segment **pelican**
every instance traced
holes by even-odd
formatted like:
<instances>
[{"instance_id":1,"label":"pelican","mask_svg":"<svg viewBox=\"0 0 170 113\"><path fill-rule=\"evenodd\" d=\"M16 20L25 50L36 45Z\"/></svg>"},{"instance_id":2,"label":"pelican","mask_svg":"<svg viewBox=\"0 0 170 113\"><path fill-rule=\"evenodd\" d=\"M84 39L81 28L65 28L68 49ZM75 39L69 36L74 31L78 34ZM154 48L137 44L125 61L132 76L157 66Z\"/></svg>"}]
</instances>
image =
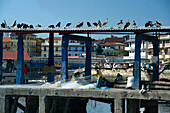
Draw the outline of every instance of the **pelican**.
<instances>
[{"instance_id":1,"label":"pelican","mask_svg":"<svg viewBox=\"0 0 170 113\"><path fill-rule=\"evenodd\" d=\"M157 27L160 27L162 24L157 21L156 21L154 25Z\"/></svg>"},{"instance_id":2,"label":"pelican","mask_svg":"<svg viewBox=\"0 0 170 113\"><path fill-rule=\"evenodd\" d=\"M16 19L13 24L12 23L11 27L15 27L16 25Z\"/></svg>"},{"instance_id":3,"label":"pelican","mask_svg":"<svg viewBox=\"0 0 170 113\"><path fill-rule=\"evenodd\" d=\"M87 22L87 26L90 27L91 27L91 26L90 22Z\"/></svg>"},{"instance_id":4,"label":"pelican","mask_svg":"<svg viewBox=\"0 0 170 113\"><path fill-rule=\"evenodd\" d=\"M68 27L72 24L70 23L68 23L67 22L66 27Z\"/></svg>"},{"instance_id":5,"label":"pelican","mask_svg":"<svg viewBox=\"0 0 170 113\"><path fill-rule=\"evenodd\" d=\"M56 26L57 27L59 27L60 29L61 22L58 22Z\"/></svg>"},{"instance_id":6,"label":"pelican","mask_svg":"<svg viewBox=\"0 0 170 113\"><path fill-rule=\"evenodd\" d=\"M124 29L125 29L130 26L130 23L128 19L128 23L127 21L124 27Z\"/></svg>"},{"instance_id":7,"label":"pelican","mask_svg":"<svg viewBox=\"0 0 170 113\"><path fill-rule=\"evenodd\" d=\"M55 26L54 25L50 25L47 27L51 28L55 28Z\"/></svg>"},{"instance_id":8,"label":"pelican","mask_svg":"<svg viewBox=\"0 0 170 113\"><path fill-rule=\"evenodd\" d=\"M108 18L106 18L106 22L103 23L102 26L106 26L108 23Z\"/></svg>"},{"instance_id":9,"label":"pelican","mask_svg":"<svg viewBox=\"0 0 170 113\"><path fill-rule=\"evenodd\" d=\"M117 23L117 24L119 28L123 25L123 21L121 19L120 22Z\"/></svg>"},{"instance_id":10,"label":"pelican","mask_svg":"<svg viewBox=\"0 0 170 113\"><path fill-rule=\"evenodd\" d=\"M42 27L42 26L38 24L39 25L34 26L37 27Z\"/></svg>"},{"instance_id":11,"label":"pelican","mask_svg":"<svg viewBox=\"0 0 170 113\"><path fill-rule=\"evenodd\" d=\"M133 28L136 28L136 24L134 19L133 22Z\"/></svg>"},{"instance_id":12,"label":"pelican","mask_svg":"<svg viewBox=\"0 0 170 113\"><path fill-rule=\"evenodd\" d=\"M92 24L96 27L97 27L97 23L95 22Z\"/></svg>"},{"instance_id":13,"label":"pelican","mask_svg":"<svg viewBox=\"0 0 170 113\"><path fill-rule=\"evenodd\" d=\"M99 19L98 22L97 28L100 28L101 26L101 21Z\"/></svg>"}]
</instances>

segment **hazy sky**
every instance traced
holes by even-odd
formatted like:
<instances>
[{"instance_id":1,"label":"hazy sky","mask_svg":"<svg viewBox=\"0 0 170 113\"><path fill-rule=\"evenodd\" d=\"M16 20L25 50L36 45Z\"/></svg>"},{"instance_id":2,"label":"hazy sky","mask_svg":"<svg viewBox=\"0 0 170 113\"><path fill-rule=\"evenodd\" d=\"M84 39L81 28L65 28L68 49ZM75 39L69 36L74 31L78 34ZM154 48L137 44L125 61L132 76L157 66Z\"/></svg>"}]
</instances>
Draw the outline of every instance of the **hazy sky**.
<instances>
[{"instance_id":1,"label":"hazy sky","mask_svg":"<svg viewBox=\"0 0 170 113\"><path fill-rule=\"evenodd\" d=\"M79 22L79 21L82 22L86 23L88 21L92 23L101 20L101 22L105 22L107 17L109 22L107 26L117 26L117 22L121 19L125 22L129 19L131 23L133 21L131 20L136 20L137 25L140 26L144 26L145 22L149 20L155 21L156 20L160 22L165 26L170 26L170 0L0 0L0 22L1 22L5 19L8 25L11 25L16 19L18 23L26 23L35 25L40 24L44 27L46 27L51 24L55 24L56 25L59 21L61 22L61 26L65 26L67 22L71 22L73 26ZM48 37L48 34L41 34L43 35L39 35L39 37ZM98 36L94 36L100 38L105 37L104 35L100 36L99 34ZM85 23L84 27L88 26Z\"/></svg>"}]
</instances>

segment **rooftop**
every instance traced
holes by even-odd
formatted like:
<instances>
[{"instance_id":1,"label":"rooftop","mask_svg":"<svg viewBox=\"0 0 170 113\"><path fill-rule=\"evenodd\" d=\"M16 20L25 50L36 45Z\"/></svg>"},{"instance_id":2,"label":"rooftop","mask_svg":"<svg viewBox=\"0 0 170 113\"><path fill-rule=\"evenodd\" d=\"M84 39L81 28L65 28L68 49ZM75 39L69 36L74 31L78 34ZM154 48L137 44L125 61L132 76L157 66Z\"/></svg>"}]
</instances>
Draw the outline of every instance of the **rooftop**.
<instances>
[{"instance_id":1,"label":"rooftop","mask_svg":"<svg viewBox=\"0 0 170 113\"><path fill-rule=\"evenodd\" d=\"M3 60L17 60L17 51L3 51ZM31 60L31 59L27 52L25 50L24 52L24 60Z\"/></svg>"}]
</instances>

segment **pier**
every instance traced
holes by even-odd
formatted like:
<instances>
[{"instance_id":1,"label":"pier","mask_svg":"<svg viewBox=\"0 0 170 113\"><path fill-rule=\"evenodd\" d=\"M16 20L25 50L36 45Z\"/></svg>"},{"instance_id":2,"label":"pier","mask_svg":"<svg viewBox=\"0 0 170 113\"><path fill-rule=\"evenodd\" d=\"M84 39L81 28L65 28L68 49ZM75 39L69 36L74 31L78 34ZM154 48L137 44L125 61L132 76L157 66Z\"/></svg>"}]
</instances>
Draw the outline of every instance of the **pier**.
<instances>
[{"instance_id":1,"label":"pier","mask_svg":"<svg viewBox=\"0 0 170 113\"><path fill-rule=\"evenodd\" d=\"M125 107L125 98L128 105L127 108L128 113L135 113L139 110L139 106L144 107L147 113L158 113L157 105L160 100L166 101L170 101L170 90L156 90L146 91L143 93L141 93L141 89L142 83L141 84L140 63L140 49L141 41L143 40L152 42L154 51L153 56L157 59L153 66L153 81L159 81L159 45L158 35L161 33L165 33L170 32L170 27L163 26L160 28L144 28L146 27L130 28L124 29L111 27L95 28L36 28L32 29L4 28L0 28L0 44L2 46L3 32L13 32L19 34L18 39L18 47L17 66L16 85L1 85L0 88L1 92L0 93L0 113L8 113L15 112L17 107L19 106L18 100L19 97L26 97L27 99L26 107L20 106L22 108L29 113L55 113L56 111L60 111L66 113L81 113L86 113L86 110L85 110L88 99L98 100L99 101L108 103L112 103L111 110L114 113L124 113ZM23 51L23 35L28 33L49 33L49 51L48 66L54 66L54 47L53 43L54 33L59 33L63 37L62 44L62 58L61 81L62 83L66 82L68 78L68 53L67 48L69 40L73 39L76 40L85 41L86 45L86 56L85 71L85 75L91 75L91 37L89 37L89 34L110 34L114 33L125 34L136 34L135 43L135 51L134 72L135 90L125 89L119 89L115 88L107 89L62 89L55 87L45 87L34 85L24 85L24 77L23 70L24 66ZM2 79L2 55L3 51L0 45L0 82ZM53 73L49 73L47 77L47 82L54 82L54 77ZM87 34L87 37L74 35L78 33L83 34Z\"/></svg>"}]
</instances>

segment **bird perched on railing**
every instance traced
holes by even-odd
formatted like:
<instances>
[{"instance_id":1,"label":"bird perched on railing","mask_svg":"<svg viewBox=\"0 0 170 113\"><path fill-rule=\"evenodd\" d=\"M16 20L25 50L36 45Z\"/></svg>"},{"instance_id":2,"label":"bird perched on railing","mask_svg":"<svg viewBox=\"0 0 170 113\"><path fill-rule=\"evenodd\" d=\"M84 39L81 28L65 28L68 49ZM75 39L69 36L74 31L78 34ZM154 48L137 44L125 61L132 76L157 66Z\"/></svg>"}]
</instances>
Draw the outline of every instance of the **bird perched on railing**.
<instances>
[{"instance_id":1,"label":"bird perched on railing","mask_svg":"<svg viewBox=\"0 0 170 113\"><path fill-rule=\"evenodd\" d=\"M131 27L136 28L136 23L134 19L133 22L133 26Z\"/></svg>"},{"instance_id":2,"label":"bird perched on railing","mask_svg":"<svg viewBox=\"0 0 170 113\"><path fill-rule=\"evenodd\" d=\"M128 19L128 23L127 21L124 27L124 29L125 29L130 26L130 23Z\"/></svg>"},{"instance_id":3,"label":"bird perched on railing","mask_svg":"<svg viewBox=\"0 0 170 113\"><path fill-rule=\"evenodd\" d=\"M97 28L100 28L101 26L102 25L100 20L98 20Z\"/></svg>"},{"instance_id":4,"label":"bird perched on railing","mask_svg":"<svg viewBox=\"0 0 170 113\"><path fill-rule=\"evenodd\" d=\"M38 24L39 25L34 26L37 27L42 27L42 26Z\"/></svg>"},{"instance_id":5,"label":"bird perched on railing","mask_svg":"<svg viewBox=\"0 0 170 113\"><path fill-rule=\"evenodd\" d=\"M55 28L55 26L53 25L49 25L48 28Z\"/></svg>"},{"instance_id":6,"label":"bird perched on railing","mask_svg":"<svg viewBox=\"0 0 170 113\"><path fill-rule=\"evenodd\" d=\"M153 26L152 21L147 21L149 22L145 23L145 27L152 27Z\"/></svg>"},{"instance_id":7,"label":"bird perched on railing","mask_svg":"<svg viewBox=\"0 0 170 113\"><path fill-rule=\"evenodd\" d=\"M105 21L102 25L102 27L107 25L108 23L108 18L106 18L106 23Z\"/></svg>"},{"instance_id":8,"label":"bird perched on railing","mask_svg":"<svg viewBox=\"0 0 170 113\"><path fill-rule=\"evenodd\" d=\"M117 23L119 29L121 26L122 28L123 22L121 19L120 22Z\"/></svg>"},{"instance_id":9,"label":"bird perched on railing","mask_svg":"<svg viewBox=\"0 0 170 113\"><path fill-rule=\"evenodd\" d=\"M34 29L33 25L28 26L32 29L33 27Z\"/></svg>"},{"instance_id":10,"label":"bird perched on railing","mask_svg":"<svg viewBox=\"0 0 170 113\"><path fill-rule=\"evenodd\" d=\"M23 25L24 24L17 24L17 28L21 28Z\"/></svg>"},{"instance_id":11,"label":"bird perched on railing","mask_svg":"<svg viewBox=\"0 0 170 113\"><path fill-rule=\"evenodd\" d=\"M21 23L23 24L23 28L25 29L29 27L28 24Z\"/></svg>"},{"instance_id":12,"label":"bird perched on railing","mask_svg":"<svg viewBox=\"0 0 170 113\"><path fill-rule=\"evenodd\" d=\"M11 23L11 27L15 27L16 25L16 19L12 25Z\"/></svg>"},{"instance_id":13,"label":"bird perched on railing","mask_svg":"<svg viewBox=\"0 0 170 113\"><path fill-rule=\"evenodd\" d=\"M4 28L5 28L5 24L6 23L2 22L1 27Z\"/></svg>"},{"instance_id":14,"label":"bird perched on railing","mask_svg":"<svg viewBox=\"0 0 170 113\"><path fill-rule=\"evenodd\" d=\"M98 24L95 22L93 24L96 28Z\"/></svg>"},{"instance_id":15,"label":"bird perched on railing","mask_svg":"<svg viewBox=\"0 0 170 113\"><path fill-rule=\"evenodd\" d=\"M154 25L157 27L161 27L162 24L157 21L156 21Z\"/></svg>"},{"instance_id":16,"label":"bird perched on railing","mask_svg":"<svg viewBox=\"0 0 170 113\"><path fill-rule=\"evenodd\" d=\"M91 27L91 26L90 22L87 22L87 26L90 27Z\"/></svg>"},{"instance_id":17,"label":"bird perched on railing","mask_svg":"<svg viewBox=\"0 0 170 113\"><path fill-rule=\"evenodd\" d=\"M58 22L56 26L57 27L59 27L60 29L61 22Z\"/></svg>"},{"instance_id":18,"label":"bird perched on railing","mask_svg":"<svg viewBox=\"0 0 170 113\"><path fill-rule=\"evenodd\" d=\"M79 22L78 24L73 27L78 28L79 28L83 26L83 22L81 23Z\"/></svg>"},{"instance_id":19,"label":"bird perched on railing","mask_svg":"<svg viewBox=\"0 0 170 113\"><path fill-rule=\"evenodd\" d=\"M66 27L68 27L72 24L70 23L68 23L67 22Z\"/></svg>"}]
</instances>

